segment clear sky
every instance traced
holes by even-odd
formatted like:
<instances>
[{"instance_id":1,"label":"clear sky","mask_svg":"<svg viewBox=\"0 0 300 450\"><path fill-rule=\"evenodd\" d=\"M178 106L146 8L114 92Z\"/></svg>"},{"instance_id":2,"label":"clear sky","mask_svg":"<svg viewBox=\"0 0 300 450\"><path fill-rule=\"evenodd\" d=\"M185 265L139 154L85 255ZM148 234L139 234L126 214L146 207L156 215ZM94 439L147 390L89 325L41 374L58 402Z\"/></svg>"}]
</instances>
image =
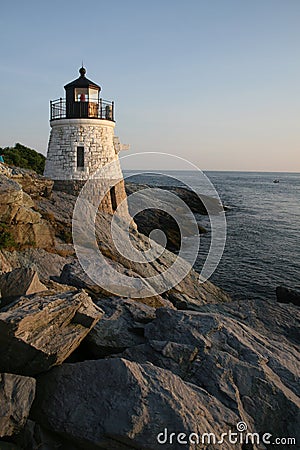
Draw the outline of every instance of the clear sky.
<instances>
[{"instance_id":1,"label":"clear sky","mask_svg":"<svg viewBox=\"0 0 300 450\"><path fill-rule=\"evenodd\" d=\"M83 60L89 78L102 86L103 99L116 100L116 133L124 143L130 143L132 153L151 151L167 152L187 158L202 169L217 170L300 171L300 133L299 129L300 109L300 0L156 0L22 1L10 0L1 4L0 19L1 91L0 125L0 147L9 146L19 142L46 154L49 131L49 101L64 95L63 85L79 76L78 70ZM158 168L153 158L150 163L145 157L144 167Z\"/></svg>"}]
</instances>

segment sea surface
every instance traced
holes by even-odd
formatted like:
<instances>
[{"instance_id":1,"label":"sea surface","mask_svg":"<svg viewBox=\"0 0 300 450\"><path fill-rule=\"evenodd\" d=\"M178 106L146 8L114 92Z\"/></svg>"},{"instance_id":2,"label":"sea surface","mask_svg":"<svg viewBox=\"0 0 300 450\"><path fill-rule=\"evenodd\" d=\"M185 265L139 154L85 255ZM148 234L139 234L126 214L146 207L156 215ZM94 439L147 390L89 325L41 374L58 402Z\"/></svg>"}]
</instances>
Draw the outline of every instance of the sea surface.
<instances>
[{"instance_id":1,"label":"sea surface","mask_svg":"<svg viewBox=\"0 0 300 450\"><path fill-rule=\"evenodd\" d=\"M276 299L275 290L277 285L283 285L295 289L300 289L300 173L204 172L214 186L222 202L230 209L226 212L227 228L227 236L225 250L218 266L210 280L235 298L249 298ZM129 181L151 185L171 185L180 186L184 177L184 183L200 190L204 194L211 194L206 189L197 172L164 171L164 176L154 172L148 173L143 173L124 171L124 175ZM211 236L209 219L202 215L199 222L210 231L201 237L200 251L194 267L199 273L209 248ZM273 182L279 180L278 184Z\"/></svg>"}]
</instances>

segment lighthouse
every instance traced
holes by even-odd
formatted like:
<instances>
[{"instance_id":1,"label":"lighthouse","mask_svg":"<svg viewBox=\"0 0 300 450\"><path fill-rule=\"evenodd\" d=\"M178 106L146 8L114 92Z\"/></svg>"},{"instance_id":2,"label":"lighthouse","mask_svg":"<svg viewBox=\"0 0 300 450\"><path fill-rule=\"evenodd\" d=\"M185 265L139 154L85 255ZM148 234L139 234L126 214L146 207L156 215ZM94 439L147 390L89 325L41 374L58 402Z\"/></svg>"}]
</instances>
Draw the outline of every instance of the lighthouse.
<instances>
[{"instance_id":1,"label":"lighthouse","mask_svg":"<svg viewBox=\"0 0 300 450\"><path fill-rule=\"evenodd\" d=\"M77 79L65 85L65 97L50 101L50 125L51 129L44 175L54 181L54 188L72 194L78 194L87 181L99 173L101 179L101 169L106 167L110 169L104 173L108 174L112 184L101 204L101 208L106 212L113 214L119 205L126 197L123 178L118 156L119 151L128 148L120 143L119 139L114 135L115 119L114 102L104 100L100 97L101 87L86 77L86 69L82 66L79 71L80 75ZM117 179L117 183L112 182ZM100 178L99 187L101 182Z\"/></svg>"}]
</instances>

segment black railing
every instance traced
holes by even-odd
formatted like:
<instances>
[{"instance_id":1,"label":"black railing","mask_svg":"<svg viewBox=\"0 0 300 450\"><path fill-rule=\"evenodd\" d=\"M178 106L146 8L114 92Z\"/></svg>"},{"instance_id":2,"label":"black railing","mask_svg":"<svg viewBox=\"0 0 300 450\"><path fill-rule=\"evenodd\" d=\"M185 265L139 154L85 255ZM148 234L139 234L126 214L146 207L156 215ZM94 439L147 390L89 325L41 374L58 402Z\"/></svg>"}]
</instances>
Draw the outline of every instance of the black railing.
<instances>
[{"instance_id":1,"label":"black railing","mask_svg":"<svg viewBox=\"0 0 300 450\"><path fill-rule=\"evenodd\" d=\"M114 102L104 101L106 100L101 99L93 101L80 101L68 102L67 104L65 99L60 98L59 100L50 101L50 120L55 120L69 118L88 118L103 119L107 120L114 121Z\"/></svg>"}]
</instances>

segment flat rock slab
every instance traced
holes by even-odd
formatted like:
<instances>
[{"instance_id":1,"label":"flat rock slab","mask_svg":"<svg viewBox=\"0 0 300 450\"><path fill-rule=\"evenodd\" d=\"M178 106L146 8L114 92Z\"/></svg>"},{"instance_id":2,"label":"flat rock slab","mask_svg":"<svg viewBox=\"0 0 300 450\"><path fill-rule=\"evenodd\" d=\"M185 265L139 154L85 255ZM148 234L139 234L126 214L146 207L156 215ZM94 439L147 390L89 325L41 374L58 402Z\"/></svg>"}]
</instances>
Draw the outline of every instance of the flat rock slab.
<instances>
[{"instance_id":1,"label":"flat rock slab","mask_svg":"<svg viewBox=\"0 0 300 450\"><path fill-rule=\"evenodd\" d=\"M195 433L214 432L220 436L222 428L235 427L238 417L204 390L188 384L172 373L149 364L140 365L123 359L89 361L74 364L64 364L39 377L37 381L37 394L32 410L33 419L52 432L58 433L64 438L74 442L82 449L141 449L155 450L160 448L173 449L195 449L195 444L182 445L175 441L162 445L158 443L157 436L167 428L169 432ZM224 441L222 449L231 449L230 445ZM242 447L237 445L237 450Z\"/></svg>"},{"instance_id":2,"label":"flat rock slab","mask_svg":"<svg viewBox=\"0 0 300 450\"><path fill-rule=\"evenodd\" d=\"M36 383L35 379L18 375L6 373L0 373L0 438L8 437L18 433L26 423L35 394L35 387ZM2 443L0 443L0 447L2 450Z\"/></svg>"},{"instance_id":3,"label":"flat rock slab","mask_svg":"<svg viewBox=\"0 0 300 450\"><path fill-rule=\"evenodd\" d=\"M6 350L0 353L0 371L18 373L22 375L33 375L47 370L54 365L60 364L78 347L80 343L102 316L103 312L96 306L85 292L67 292L54 295L35 295L29 298L21 298L2 310L0 314L0 347Z\"/></svg>"}]
</instances>

